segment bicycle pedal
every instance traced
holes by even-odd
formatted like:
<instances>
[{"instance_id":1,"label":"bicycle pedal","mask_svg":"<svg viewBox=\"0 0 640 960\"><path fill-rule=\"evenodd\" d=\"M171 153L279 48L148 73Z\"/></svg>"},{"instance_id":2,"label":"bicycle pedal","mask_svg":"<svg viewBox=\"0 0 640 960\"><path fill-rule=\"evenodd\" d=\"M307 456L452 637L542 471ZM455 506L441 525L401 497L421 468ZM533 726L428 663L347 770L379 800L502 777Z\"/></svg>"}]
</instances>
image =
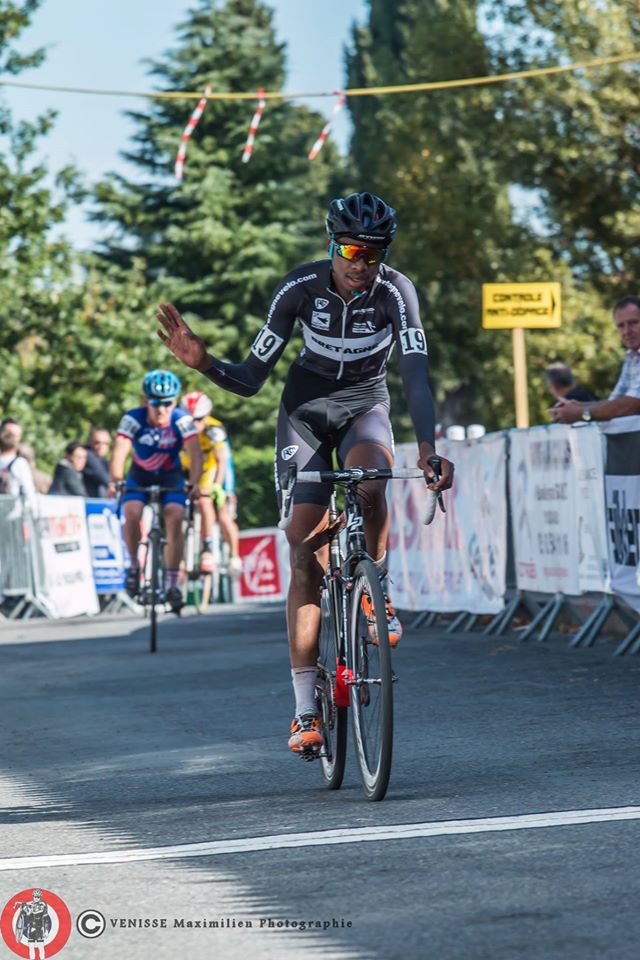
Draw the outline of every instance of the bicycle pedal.
<instances>
[{"instance_id":1,"label":"bicycle pedal","mask_svg":"<svg viewBox=\"0 0 640 960\"><path fill-rule=\"evenodd\" d=\"M308 762L314 760L319 759L321 755L320 751L310 749L308 750L302 751L298 754L301 759Z\"/></svg>"},{"instance_id":2,"label":"bicycle pedal","mask_svg":"<svg viewBox=\"0 0 640 960\"><path fill-rule=\"evenodd\" d=\"M396 682L399 681L399 676L394 673L392 673L392 682Z\"/></svg>"}]
</instances>

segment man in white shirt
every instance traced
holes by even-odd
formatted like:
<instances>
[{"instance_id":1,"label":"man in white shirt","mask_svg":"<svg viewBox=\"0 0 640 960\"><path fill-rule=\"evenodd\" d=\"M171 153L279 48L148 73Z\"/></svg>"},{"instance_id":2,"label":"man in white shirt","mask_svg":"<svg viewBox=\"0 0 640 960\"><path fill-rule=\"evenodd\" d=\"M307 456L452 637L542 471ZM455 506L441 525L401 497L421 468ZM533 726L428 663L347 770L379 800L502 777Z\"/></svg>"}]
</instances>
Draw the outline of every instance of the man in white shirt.
<instances>
[{"instance_id":1,"label":"man in white shirt","mask_svg":"<svg viewBox=\"0 0 640 960\"><path fill-rule=\"evenodd\" d=\"M575 400L559 399L550 412L554 422L565 423L600 421L607 421L615 418L640 414L640 296L626 296L617 302L613 311L613 318L626 352L619 378L608 399L594 402L579 402Z\"/></svg>"},{"instance_id":2,"label":"man in white shirt","mask_svg":"<svg viewBox=\"0 0 640 960\"><path fill-rule=\"evenodd\" d=\"M0 423L0 493L7 493L14 496L23 496L31 508L35 507L36 490L30 465L26 458L19 453L19 447L22 437L22 428L19 422L11 418L7 418Z\"/></svg>"}]
</instances>

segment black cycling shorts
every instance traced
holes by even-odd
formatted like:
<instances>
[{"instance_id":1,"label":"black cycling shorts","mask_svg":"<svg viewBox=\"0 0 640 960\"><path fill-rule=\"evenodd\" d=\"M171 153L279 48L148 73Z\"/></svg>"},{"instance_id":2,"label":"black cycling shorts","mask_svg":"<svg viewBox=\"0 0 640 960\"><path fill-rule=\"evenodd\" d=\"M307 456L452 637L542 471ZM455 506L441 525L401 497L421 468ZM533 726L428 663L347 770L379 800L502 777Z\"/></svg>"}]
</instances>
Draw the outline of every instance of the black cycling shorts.
<instances>
[{"instance_id":1,"label":"black cycling shorts","mask_svg":"<svg viewBox=\"0 0 640 960\"><path fill-rule=\"evenodd\" d=\"M389 415L390 404L388 390L384 379L349 385L313 374L294 363L290 369L283 393L279 411L276 434L274 468L276 491L280 502L281 485L289 465L296 463L298 470L333 470L332 452L336 450L338 462L341 468L350 450L360 443L373 443L381 446L393 456L394 444ZM332 484L300 484L296 486L294 502L328 506L332 490Z\"/></svg>"}]
</instances>

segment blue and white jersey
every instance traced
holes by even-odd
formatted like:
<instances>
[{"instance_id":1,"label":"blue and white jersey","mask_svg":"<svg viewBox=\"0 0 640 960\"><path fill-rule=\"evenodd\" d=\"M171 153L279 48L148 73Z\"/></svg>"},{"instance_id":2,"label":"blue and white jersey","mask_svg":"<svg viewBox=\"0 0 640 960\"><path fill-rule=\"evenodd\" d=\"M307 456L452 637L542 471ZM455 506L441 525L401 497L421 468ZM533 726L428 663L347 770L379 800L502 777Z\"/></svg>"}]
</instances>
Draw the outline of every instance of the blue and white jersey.
<instances>
[{"instance_id":1,"label":"blue and white jersey","mask_svg":"<svg viewBox=\"0 0 640 960\"><path fill-rule=\"evenodd\" d=\"M180 452L186 440L198 435L192 416L186 411L178 407L173 409L170 421L166 428L151 425L148 421L148 412L145 406L132 409L123 415L116 433L131 440L133 451L133 462L139 468L149 473L162 474L180 469Z\"/></svg>"}]
</instances>

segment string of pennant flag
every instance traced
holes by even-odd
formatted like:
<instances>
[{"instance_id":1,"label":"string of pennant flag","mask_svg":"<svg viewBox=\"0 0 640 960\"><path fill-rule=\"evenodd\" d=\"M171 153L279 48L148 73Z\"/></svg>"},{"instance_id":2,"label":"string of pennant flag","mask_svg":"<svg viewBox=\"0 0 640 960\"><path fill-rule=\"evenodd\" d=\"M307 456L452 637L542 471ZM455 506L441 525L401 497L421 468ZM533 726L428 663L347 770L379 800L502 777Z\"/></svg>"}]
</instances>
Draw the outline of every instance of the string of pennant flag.
<instances>
[{"instance_id":1,"label":"string of pennant flag","mask_svg":"<svg viewBox=\"0 0 640 960\"><path fill-rule=\"evenodd\" d=\"M244 163L249 162L253 154L258 128L268 100L288 100L338 96L331 115L307 156L311 160L315 160L329 135L336 116L343 107L348 97L363 96L376 96L435 91L485 85L591 69L603 66L628 63L640 60L640 52L631 52L624 54L595 58L586 61L485 76L391 86L371 87L308 93L290 93L282 91L266 91L262 88L257 91L258 103L252 118L242 157ZM179 143L174 170L177 179L182 180L188 143L205 109L208 100L251 100L256 98L256 92L214 91L209 84L204 91L155 91L147 92L51 85L9 80L1 78L0 86L13 87L58 92L123 97L142 97L152 99L197 99L197 104L187 123Z\"/></svg>"}]
</instances>

